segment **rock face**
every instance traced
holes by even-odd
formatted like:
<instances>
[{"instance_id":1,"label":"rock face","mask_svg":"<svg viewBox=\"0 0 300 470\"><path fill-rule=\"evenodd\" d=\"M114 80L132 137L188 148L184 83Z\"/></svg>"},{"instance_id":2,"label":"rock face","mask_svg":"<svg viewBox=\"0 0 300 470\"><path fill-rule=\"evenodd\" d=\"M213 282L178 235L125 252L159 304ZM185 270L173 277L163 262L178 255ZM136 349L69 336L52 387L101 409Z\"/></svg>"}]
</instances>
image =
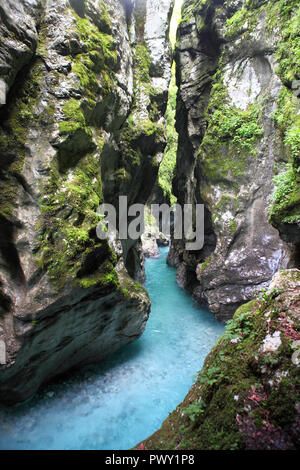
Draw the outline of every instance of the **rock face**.
<instances>
[{"instance_id":1,"label":"rock face","mask_svg":"<svg viewBox=\"0 0 300 470\"><path fill-rule=\"evenodd\" d=\"M182 403L169 416L158 431L137 447L145 449L154 449L251 450L298 449L300 444L300 377L299 373L300 337L300 271L296 269L278 271L273 279L269 291L263 296L240 307L236 312L225 333L207 357L197 380Z\"/></svg>"},{"instance_id":2,"label":"rock face","mask_svg":"<svg viewBox=\"0 0 300 470\"><path fill-rule=\"evenodd\" d=\"M155 218L151 212L151 206L146 206L144 216L145 229L143 234L141 237L142 246L143 254L147 257L157 257L159 254L158 246L169 246L169 239L166 235L159 231L159 228Z\"/></svg>"},{"instance_id":3,"label":"rock face","mask_svg":"<svg viewBox=\"0 0 300 470\"><path fill-rule=\"evenodd\" d=\"M0 75L7 92L6 101L0 109L0 224L0 401L11 404L28 398L46 380L72 367L101 359L142 334L149 314L150 302L146 292L135 280L143 280L143 259L140 243L133 241L120 242L117 238L101 241L96 237L96 227L100 220L96 210L103 201L118 206L118 195L128 195L128 204L146 202L152 190L166 143L163 117L167 103L167 93L170 76L170 50L168 40L168 25L172 2L100 0L19 1L0 2L1 26Z\"/></svg>"},{"instance_id":4,"label":"rock face","mask_svg":"<svg viewBox=\"0 0 300 470\"><path fill-rule=\"evenodd\" d=\"M200 252L186 252L183 242L173 239L168 262L178 268L177 277L180 285L190 290L197 301L206 305L217 318L223 320L230 318L237 307L256 296L259 290L268 286L275 272L282 268L298 266L299 177L295 169L299 164L299 126L298 103L292 92L293 81L299 78L299 64L296 57L296 38L299 33L296 17L298 4L294 1L234 1L206 0L199 2L187 0L183 8L183 19L180 25L176 53L178 94L177 101L177 127L179 142L174 190L179 203L205 204L205 244ZM288 162L290 168L280 176L272 208L270 198L274 189L273 176L284 171ZM282 238L272 224L281 231Z\"/></svg>"},{"instance_id":5,"label":"rock face","mask_svg":"<svg viewBox=\"0 0 300 470\"><path fill-rule=\"evenodd\" d=\"M25 2L8 0L0 2L0 16L1 20L0 27L1 40L0 51L0 81L5 87L6 94L8 93L15 80L16 76L22 69L26 65L33 59L38 43L38 31L44 4L43 0L33 0L29 2ZM0 106L4 104L0 102Z\"/></svg>"}]
</instances>

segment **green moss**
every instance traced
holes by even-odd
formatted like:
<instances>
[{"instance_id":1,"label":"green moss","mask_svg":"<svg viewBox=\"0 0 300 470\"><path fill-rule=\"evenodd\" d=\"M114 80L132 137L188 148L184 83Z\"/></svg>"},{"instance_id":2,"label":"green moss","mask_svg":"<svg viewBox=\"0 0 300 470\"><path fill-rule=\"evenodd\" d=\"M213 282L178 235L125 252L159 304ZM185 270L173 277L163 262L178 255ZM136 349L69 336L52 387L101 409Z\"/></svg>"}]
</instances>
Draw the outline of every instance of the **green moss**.
<instances>
[{"instance_id":1,"label":"green moss","mask_svg":"<svg viewBox=\"0 0 300 470\"><path fill-rule=\"evenodd\" d=\"M100 10L101 24L101 30L107 33L111 33L111 22L107 5L105 4L103 0L98 0L98 5Z\"/></svg>"},{"instance_id":2,"label":"green moss","mask_svg":"<svg viewBox=\"0 0 300 470\"><path fill-rule=\"evenodd\" d=\"M59 127L60 133L65 134L73 133L80 128L85 127L86 123L85 118L82 112L80 102L74 99L72 99L64 104L63 109L65 120L59 123Z\"/></svg>"},{"instance_id":3,"label":"green moss","mask_svg":"<svg viewBox=\"0 0 300 470\"><path fill-rule=\"evenodd\" d=\"M111 288L116 289L120 288L118 276L114 268L113 264L108 262L104 264L104 266L99 270L97 272L83 278L79 278L79 285L84 288L88 288L96 286L100 286L106 288Z\"/></svg>"},{"instance_id":4,"label":"green moss","mask_svg":"<svg viewBox=\"0 0 300 470\"><path fill-rule=\"evenodd\" d=\"M244 7L234 13L226 22L226 30L225 35L228 39L238 35L247 35L251 32L253 32L258 23L258 19L265 9L265 5L256 6L255 2L251 2L251 0L247 2L246 1Z\"/></svg>"},{"instance_id":5,"label":"green moss","mask_svg":"<svg viewBox=\"0 0 300 470\"><path fill-rule=\"evenodd\" d=\"M102 249L115 265L116 261L110 249L95 236L95 229L100 220L100 218L96 211L103 201L101 177L97 155L88 155L82 159L72 173L62 175L53 165L50 177L44 188L44 193L41 203L42 219L38 228L40 235L40 243L36 255L37 260L42 268L46 269L56 286L61 287L66 282L76 279L77 274L83 266L88 255L92 256L93 252ZM95 282L92 280L86 280L86 284Z\"/></svg>"},{"instance_id":6,"label":"green moss","mask_svg":"<svg viewBox=\"0 0 300 470\"><path fill-rule=\"evenodd\" d=\"M114 74L118 67L118 61L115 41L108 27L101 30L87 18L81 18L74 12L73 14L76 26L76 32L85 46L85 52L75 55L72 59L72 71L78 76L82 93L86 99L82 106L82 110L87 121L91 121L93 125L98 124L93 118L93 111L96 105L97 99L104 98L112 92L114 84ZM105 8L104 17L108 14ZM100 15L99 20L104 20ZM70 34L74 34L73 29ZM105 19L104 23L108 25Z\"/></svg>"},{"instance_id":7,"label":"green moss","mask_svg":"<svg viewBox=\"0 0 300 470\"><path fill-rule=\"evenodd\" d=\"M147 300L149 297L147 291L140 283L134 280L128 275L127 271L123 270L123 271L119 272L119 280L120 284L123 294L126 298L126 294L129 293L131 298L132 297L140 297L141 295L146 296Z\"/></svg>"},{"instance_id":8,"label":"green moss","mask_svg":"<svg viewBox=\"0 0 300 470\"><path fill-rule=\"evenodd\" d=\"M159 164L157 157L157 153L162 153L166 144L166 135L164 125L159 120L162 113L162 90L152 86L150 69L151 61L149 50L145 42L143 33L145 16L145 4L138 4L134 10L135 25L136 31L136 42L132 48L133 60L133 77L134 97L130 114L121 128L119 134L119 139L122 157L119 166L115 171L115 176L117 176L118 190L121 193L126 193L136 198L138 192L144 199L147 190L142 182L145 174L149 175L149 178L154 179L158 172Z\"/></svg>"},{"instance_id":9,"label":"green moss","mask_svg":"<svg viewBox=\"0 0 300 470\"><path fill-rule=\"evenodd\" d=\"M285 88L282 88L278 97L276 109L273 115L275 122L281 133L281 138L285 147L286 152L290 160L295 167L299 166L300 144L300 117L298 113L299 101L293 94L292 91Z\"/></svg>"},{"instance_id":10,"label":"green moss","mask_svg":"<svg viewBox=\"0 0 300 470\"><path fill-rule=\"evenodd\" d=\"M130 120L127 121L127 125L122 133L122 138L126 139L126 140L134 145L139 139L147 137L153 137L154 141L159 142L165 135L165 130L163 125L159 123L151 121L150 119L146 119L138 121Z\"/></svg>"},{"instance_id":11,"label":"green moss","mask_svg":"<svg viewBox=\"0 0 300 470\"><path fill-rule=\"evenodd\" d=\"M116 44L112 36L109 34L101 32L96 25L92 24L90 20L85 18L81 18L74 13L74 17L76 21L76 29L79 34L81 40L85 43L87 47L88 53L97 53L97 57L104 61L98 65L115 66L117 58L115 48Z\"/></svg>"},{"instance_id":12,"label":"green moss","mask_svg":"<svg viewBox=\"0 0 300 470\"><path fill-rule=\"evenodd\" d=\"M299 163L300 155L300 115L297 115L293 124L287 129L286 134L284 139L284 143L289 150L289 152L293 161Z\"/></svg>"},{"instance_id":13,"label":"green moss","mask_svg":"<svg viewBox=\"0 0 300 470\"><path fill-rule=\"evenodd\" d=\"M122 291L125 298L128 299L130 298L130 295L128 290L127 289L123 289Z\"/></svg>"},{"instance_id":14,"label":"green moss","mask_svg":"<svg viewBox=\"0 0 300 470\"><path fill-rule=\"evenodd\" d=\"M140 168L144 165L148 167L147 171L154 167L158 169L158 163L156 157L157 150L163 150L165 142L165 130L162 124L154 122L149 119L138 120L138 115L131 115L122 129L120 133L120 138L122 150L122 180L126 186L131 180L132 175ZM129 191L125 187L121 186L121 190Z\"/></svg>"},{"instance_id":15,"label":"green moss","mask_svg":"<svg viewBox=\"0 0 300 470\"><path fill-rule=\"evenodd\" d=\"M27 141L29 128L38 125L40 117L36 110L36 106L38 99L44 68L40 61L36 61L31 70L26 73L25 78L19 76L18 81L15 89L16 93L9 105L7 113L7 119L4 121L3 126L0 130L0 144L1 166L3 177L1 183L1 191L0 214L7 219L10 220L13 212L15 199L19 188L18 179L22 172L25 158L25 145Z\"/></svg>"},{"instance_id":16,"label":"green moss","mask_svg":"<svg viewBox=\"0 0 300 470\"><path fill-rule=\"evenodd\" d=\"M270 35L273 34L274 28L279 28L281 39L278 44L275 56L278 62L278 68L276 71L285 85L290 86L293 80L300 79L300 57L299 53L300 47L300 39L299 35L300 27L300 11L299 2L296 0L276 0L278 1L268 2L266 6L267 18L267 29Z\"/></svg>"},{"instance_id":17,"label":"green moss","mask_svg":"<svg viewBox=\"0 0 300 470\"><path fill-rule=\"evenodd\" d=\"M266 14L266 31L270 36L274 35L274 30L278 30L280 39L278 42L275 56L279 64L277 71L284 84L291 85L292 81L300 78L300 58L299 53L300 39L299 35L300 15L300 9L298 0L275 0L271 2L257 2L252 0L248 0L241 9L237 11L227 20L226 25L227 26L225 36L229 39L237 35L246 37L254 30L257 25L260 15Z\"/></svg>"},{"instance_id":18,"label":"green moss","mask_svg":"<svg viewBox=\"0 0 300 470\"><path fill-rule=\"evenodd\" d=\"M167 145L165 149L164 156L159 168L158 179L158 185L162 188L164 196L170 200L171 205L175 203L176 199L172 192L172 182L175 170L178 141L178 135L175 128L176 97L177 93L177 88L175 80L175 62L172 68L172 75L169 88L168 103L165 117L166 119L167 141Z\"/></svg>"},{"instance_id":19,"label":"green moss","mask_svg":"<svg viewBox=\"0 0 300 470\"><path fill-rule=\"evenodd\" d=\"M203 263L201 265L201 271L204 271L207 266L210 262L210 257L207 257Z\"/></svg>"},{"instance_id":20,"label":"green moss","mask_svg":"<svg viewBox=\"0 0 300 470\"><path fill-rule=\"evenodd\" d=\"M212 3L212 0L186 0L183 4L181 18L181 22L184 26L184 24L189 24L192 18L199 15L202 18L204 18Z\"/></svg>"},{"instance_id":21,"label":"green moss","mask_svg":"<svg viewBox=\"0 0 300 470\"><path fill-rule=\"evenodd\" d=\"M274 177L275 189L271 198L272 203L269 209L270 218L269 219L271 223L277 225L283 223L293 223L300 220L300 176L297 170L290 164L287 167L286 171Z\"/></svg>"},{"instance_id":22,"label":"green moss","mask_svg":"<svg viewBox=\"0 0 300 470\"><path fill-rule=\"evenodd\" d=\"M61 172L65 172L70 168L75 167L78 162L88 153L90 153L95 150L96 145L93 139L93 135L92 128L87 125L85 116L82 109L83 107L80 101L73 99L71 99L63 105L62 109L64 116L64 121L59 122L59 130L61 136L65 136L67 137L58 144L58 154L57 156L59 164L59 168Z\"/></svg>"},{"instance_id":23,"label":"green moss","mask_svg":"<svg viewBox=\"0 0 300 470\"><path fill-rule=\"evenodd\" d=\"M231 219L228 223L231 233L234 234L237 228L237 225L235 220L233 219Z\"/></svg>"},{"instance_id":24,"label":"green moss","mask_svg":"<svg viewBox=\"0 0 300 470\"><path fill-rule=\"evenodd\" d=\"M135 73L134 77L135 81L135 89L142 83L150 83L150 78L149 69L151 61L150 54L148 49L146 45L142 44L137 44L134 51L134 63Z\"/></svg>"},{"instance_id":25,"label":"green moss","mask_svg":"<svg viewBox=\"0 0 300 470\"><path fill-rule=\"evenodd\" d=\"M236 200L237 199L232 196L224 194L223 194L220 200L215 206L215 210L220 211L220 210L224 210L227 206L232 206L232 205Z\"/></svg>"},{"instance_id":26,"label":"green moss","mask_svg":"<svg viewBox=\"0 0 300 470\"><path fill-rule=\"evenodd\" d=\"M300 179L299 175L300 157L300 117L298 114L298 100L293 95L291 91L284 87L280 92L277 103L277 107L273 115L276 125L280 131L282 140L285 150L290 162L287 166L286 171L274 177L275 188L271 198L271 204L269 208L269 212L270 216L269 220L273 225L277 226L283 223L294 223L300 220Z\"/></svg>"},{"instance_id":27,"label":"green moss","mask_svg":"<svg viewBox=\"0 0 300 470\"><path fill-rule=\"evenodd\" d=\"M261 114L261 109L258 103L252 104L244 111L230 104L226 89L223 83L221 68L215 76L215 81L212 87L210 99L206 117L209 124L202 142L198 153L203 175L207 177L209 181L220 181L232 178L236 178L243 175L248 161L250 157L255 157L257 150L256 145L263 132L260 122Z\"/></svg>"}]
</instances>

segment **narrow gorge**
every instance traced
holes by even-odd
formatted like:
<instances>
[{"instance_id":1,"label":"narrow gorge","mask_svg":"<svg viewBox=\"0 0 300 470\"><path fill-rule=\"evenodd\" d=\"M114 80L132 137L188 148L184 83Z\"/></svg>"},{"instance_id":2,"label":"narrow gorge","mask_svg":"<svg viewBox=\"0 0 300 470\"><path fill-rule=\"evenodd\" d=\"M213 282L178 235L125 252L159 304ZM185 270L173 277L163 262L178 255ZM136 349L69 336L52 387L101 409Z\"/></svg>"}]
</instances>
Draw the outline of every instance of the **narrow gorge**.
<instances>
[{"instance_id":1,"label":"narrow gorge","mask_svg":"<svg viewBox=\"0 0 300 470\"><path fill-rule=\"evenodd\" d=\"M299 357L300 347L300 174L300 7L296 0L47 0L0 0L0 431L0 449L121 449L232 450L299 449L300 435ZM204 244L200 250L187 250L188 235L177 238L172 217L169 236L150 211L153 204L197 207L204 206ZM134 215L122 212L119 196L126 196L128 207L144 207L145 233L136 239L121 236L125 222L127 232ZM114 206L119 224L101 240L97 226L106 231L99 208L104 203Z\"/></svg>"}]
</instances>

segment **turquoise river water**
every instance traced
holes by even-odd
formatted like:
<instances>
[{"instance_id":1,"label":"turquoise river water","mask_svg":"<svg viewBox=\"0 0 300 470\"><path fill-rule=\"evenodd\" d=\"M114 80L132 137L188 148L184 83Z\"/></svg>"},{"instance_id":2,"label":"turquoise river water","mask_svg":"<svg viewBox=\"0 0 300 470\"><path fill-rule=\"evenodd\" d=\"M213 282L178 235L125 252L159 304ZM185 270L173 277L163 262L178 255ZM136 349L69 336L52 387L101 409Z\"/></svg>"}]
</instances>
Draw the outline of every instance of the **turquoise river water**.
<instances>
[{"instance_id":1,"label":"turquoise river water","mask_svg":"<svg viewBox=\"0 0 300 470\"><path fill-rule=\"evenodd\" d=\"M167 248L161 248L159 258L146 260L146 286L152 302L151 312L145 332L140 339L117 352L99 365L87 367L78 372L46 386L30 400L23 404L10 408L0 408L0 449L85 449L118 450L129 449L159 428L166 417L183 399L193 382L193 378L202 365L206 356L225 328L216 321L210 313L196 306L191 297L177 286L175 279L175 270L166 264Z\"/></svg>"}]
</instances>

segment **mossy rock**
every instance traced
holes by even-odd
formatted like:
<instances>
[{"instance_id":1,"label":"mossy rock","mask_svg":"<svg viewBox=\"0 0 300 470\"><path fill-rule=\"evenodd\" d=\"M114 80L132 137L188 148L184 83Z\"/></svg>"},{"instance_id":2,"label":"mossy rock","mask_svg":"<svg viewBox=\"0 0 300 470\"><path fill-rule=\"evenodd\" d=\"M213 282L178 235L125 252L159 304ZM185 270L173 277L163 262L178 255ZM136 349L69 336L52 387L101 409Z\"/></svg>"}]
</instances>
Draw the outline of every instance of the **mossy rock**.
<instances>
[{"instance_id":1,"label":"mossy rock","mask_svg":"<svg viewBox=\"0 0 300 470\"><path fill-rule=\"evenodd\" d=\"M236 312L232 321L227 324L227 330L207 357L195 383L184 400L169 416L158 431L143 442L143 447L147 449L205 450L286 449L295 449L299 447L300 437L297 421L299 417L299 392L300 378L298 368L293 356L297 342L295 339L300 338L299 307L299 270L287 270L280 273L280 290L274 288L260 297L240 307ZM268 341L274 337L280 338L275 347L268 349Z\"/></svg>"}]
</instances>

